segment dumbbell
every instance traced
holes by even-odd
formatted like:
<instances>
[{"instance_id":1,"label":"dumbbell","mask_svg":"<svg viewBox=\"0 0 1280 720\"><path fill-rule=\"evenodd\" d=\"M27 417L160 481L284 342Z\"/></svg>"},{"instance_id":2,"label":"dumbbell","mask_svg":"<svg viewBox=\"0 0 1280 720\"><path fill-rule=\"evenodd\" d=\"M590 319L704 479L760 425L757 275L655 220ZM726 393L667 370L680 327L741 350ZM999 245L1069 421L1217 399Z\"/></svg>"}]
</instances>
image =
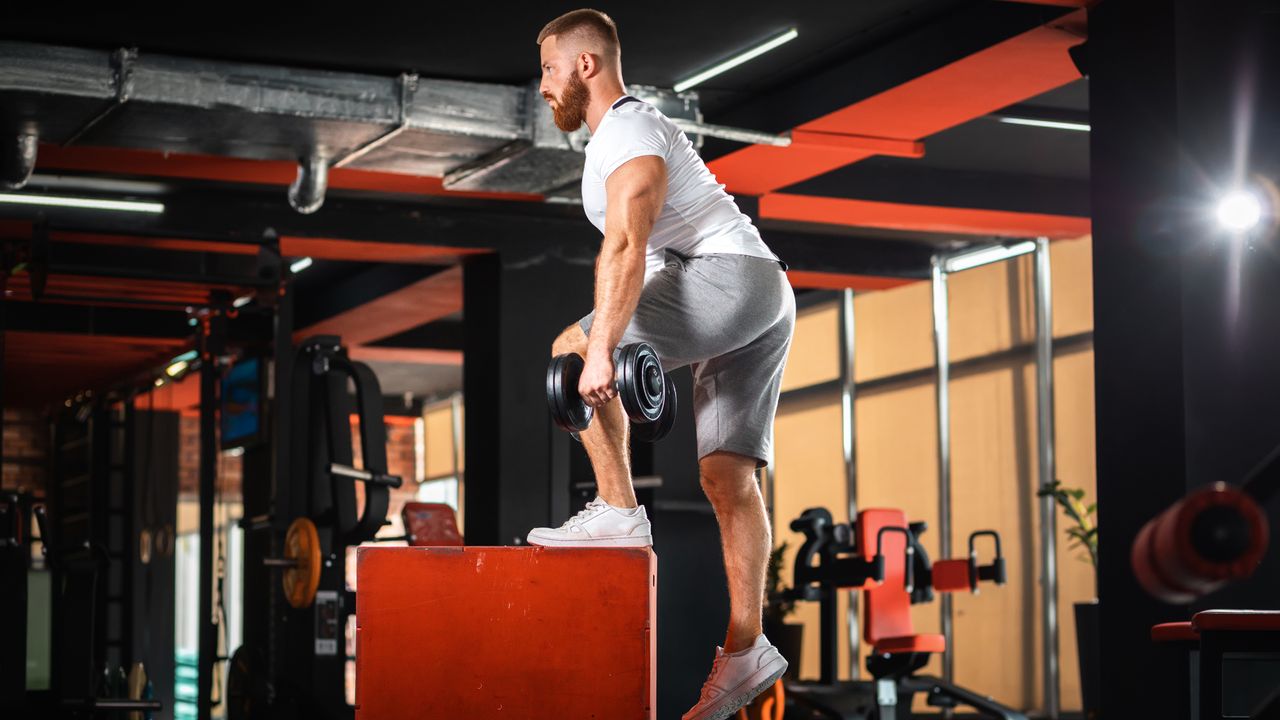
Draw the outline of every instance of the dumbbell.
<instances>
[{"instance_id":1,"label":"dumbbell","mask_svg":"<svg viewBox=\"0 0 1280 720\"><path fill-rule=\"evenodd\" d=\"M652 442L659 440L669 432L674 422L676 403L675 389L671 380L663 371L656 353L648 343L636 343L619 347L614 353L615 374L614 385L626 413L633 423L633 434L639 439ZM579 395L578 384L586 362L576 352L555 356L547 368L547 397L552 418L557 426L575 436L589 427L594 411Z\"/></svg>"},{"instance_id":2,"label":"dumbbell","mask_svg":"<svg viewBox=\"0 0 1280 720\"><path fill-rule=\"evenodd\" d=\"M1195 492L1171 506L1148 522L1138 534L1131 549L1131 566L1139 583L1150 595L1170 604L1185 604L1219 588L1230 581L1250 576L1258 567L1267 549L1269 532L1266 516L1258 502L1245 491L1222 483L1217 483Z\"/></svg>"}]
</instances>

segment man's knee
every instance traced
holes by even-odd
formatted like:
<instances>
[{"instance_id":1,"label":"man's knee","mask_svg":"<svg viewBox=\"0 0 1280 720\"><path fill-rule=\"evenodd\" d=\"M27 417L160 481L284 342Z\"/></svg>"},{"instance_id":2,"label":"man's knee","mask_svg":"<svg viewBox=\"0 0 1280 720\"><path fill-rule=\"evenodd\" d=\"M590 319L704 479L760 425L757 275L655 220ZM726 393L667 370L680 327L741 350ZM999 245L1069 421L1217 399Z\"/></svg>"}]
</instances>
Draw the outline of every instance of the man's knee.
<instances>
[{"instance_id":1,"label":"man's knee","mask_svg":"<svg viewBox=\"0 0 1280 720\"><path fill-rule=\"evenodd\" d=\"M552 357L569 353L575 353L586 356L587 337L578 324L574 323L563 331L555 340L552 347Z\"/></svg>"},{"instance_id":2,"label":"man's knee","mask_svg":"<svg viewBox=\"0 0 1280 720\"><path fill-rule=\"evenodd\" d=\"M717 451L702 458L700 462L700 482L705 493L710 497L732 497L756 491L756 479L755 475L756 459L725 451Z\"/></svg>"}]
</instances>

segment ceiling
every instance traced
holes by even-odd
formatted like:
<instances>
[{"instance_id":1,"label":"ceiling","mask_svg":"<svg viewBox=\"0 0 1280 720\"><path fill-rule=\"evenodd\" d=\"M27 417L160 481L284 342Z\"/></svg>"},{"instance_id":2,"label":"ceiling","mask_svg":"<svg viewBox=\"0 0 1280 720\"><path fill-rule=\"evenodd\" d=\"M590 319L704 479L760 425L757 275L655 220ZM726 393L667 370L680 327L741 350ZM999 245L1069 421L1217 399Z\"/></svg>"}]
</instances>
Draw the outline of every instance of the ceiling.
<instances>
[{"instance_id":1,"label":"ceiling","mask_svg":"<svg viewBox=\"0 0 1280 720\"><path fill-rule=\"evenodd\" d=\"M1088 88L1065 51L1084 39L1082 1L862 0L856 3L722 3L688 0L681 2L621 2L605 8L620 25L626 81L664 87L793 26L798 39L698 87L705 121L771 132L812 130L818 137L853 143L849 148L764 148L708 139L702 154L743 205L758 210L765 237L804 273L799 285L878 288L919 277L932 248L960 245L1015 231L1064 236L1088 232L1088 133L1006 124L1003 115L1088 121ZM6 344L6 377L42 383L41 329L61 333L48 351L64 375L76 376L70 344L108 326L100 352L114 354L110 374L91 377L96 386L155 364L191 339L178 329L150 356L153 340L130 343L128 329L158 318L165 327L187 327L184 304L219 287L237 295L253 292L258 242L266 228L280 237L282 254L317 258L297 279L298 329L364 334L358 352L380 372L387 394L444 395L460 386L460 285L449 273L465 254L509 247L530 222L565 233L588 233L578 207L537 203L538 197L467 196L445 192L437 179L334 170L324 211L308 217L293 213L278 191L295 177L292 164L93 148L42 146L31 190L67 189L163 197L169 208L161 225L143 225L124 218L61 213L48 218L50 242L65 251L95 243L115 249L112 267L225 262L219 282L199 278L146 295L148 283L51 272L48 291L69 291L68 312L37 311L21 274L9 282L9 316L28 314ZM377 15L285 12L263 7L252 18L229 12L167 27L116 10L69 14L52 5L29 4L0 11L0 38L100 49L137 47L144 52L384 75L414 70L423 76L521 85L537 76L535 37L543 23L572 6L547 3L489 3L483 16L467 5L415 4ZM0 208L0 237L21 244L36 231L31 213ZM368 320L392 306L432 308L418 322L371 329ZM24 392L32 400L58 401L71 390L51 382L45 390ZM868 142L924 150L913 157L864 151ZM127 301L140 294L169 304L140 307ZM66 314L97 307L93 323Z\"/></svg>"},{"instance_id":2,"label":"ceiling","mask_svg":"<svg viewBox=\"0 0 1280 720\"><path fill-rule=\"evenodd\" d=\"M108 49L128 46L175 55L389 75L412 70L425 77L520 84L538 75L537 34L545 23L578 4L504 1L486 3L483 15L467 3L405 3L388 12L299 12L269 5L256 7L252 20L234 11L204 15L195 23L149 23L131 14L103 8L68 13L54 5L30 3L4 10L2 35L7 38ZM763 0L735 2L731 9L721 2L615 2L601 7L617 22L624 51L624 72L627 82L668 87L685 77L792 27L799 29L801 40L723 75L701 88L705 110L710 114L757 91L799 75L833 57L850 55L887 41L905 29L924 24L953 9L977 4L969 0L861 0L849 3L781 3Z\"/></svg>"}]
</instances>

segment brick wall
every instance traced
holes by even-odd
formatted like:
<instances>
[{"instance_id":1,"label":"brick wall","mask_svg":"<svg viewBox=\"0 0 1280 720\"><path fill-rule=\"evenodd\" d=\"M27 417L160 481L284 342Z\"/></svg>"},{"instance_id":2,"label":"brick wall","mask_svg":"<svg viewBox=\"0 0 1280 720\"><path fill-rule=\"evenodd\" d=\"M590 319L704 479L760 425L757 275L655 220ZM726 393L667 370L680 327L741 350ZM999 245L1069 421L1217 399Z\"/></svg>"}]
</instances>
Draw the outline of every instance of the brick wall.
<instances>
[{"instance_id":1,"label":"brick wall","mask_svg":"<svg viewBox=\"0 0 1280 720\"><path fill-rule=\"evenodd\" d=\"M3 412L3 446L4 464L0 487L44 494L48 458L49 424L40 414L29 410L6 408Z\"/></svg>"},{"instance_id":2,"label":"brick wall","mask_svg":"<svg viewBox=\"0 0 1280 720\"><path fill-rule=\"evenodd\" d=\"M405 500L412 500L417 490L416 477L417 460L414 425L397 423L386 425L388 473L402 477L402 488L392 490L388 517L398 517ZM180 496L185 500L198 500L199 476L199 416L183 416L180 420L180 437L179 462ZM219 456L219 486L224 499L233 500L240 496L242 473L241 458L222 453ZM362 461L358 440L359 424L352 422L352 436L355 441L354 464L360 466ZM361 511L363 507L363 483L356 483Z\"/></svg>"},{"instance_id":3,"label":"brick wall","mask_svg":"<svg viewBox=\"0 0 1280 720\"><path fill-rule=\"evenodd\" d=\"M180 443L179 452L179 496L181 500L198 500L199 488L200 440L200 421L198 415L184 415L180 417L179 430ZM219 491L225 501L236 501L241 497L242 458L219 452Z\"/></svg>"},{"instance_id":4,"label":"brick wall","mask_svg":"<svg viewBox=\"0 0 1280 720\"><path fill-rule=\"evenodd\" d=\"M402 478L402 487L391 489L387 517L393 523L381 529L380 536L387 537L404 535L400 514L405 502L413 501L418 488L416 481L417 473L417 457L414 425L397 421L386 426L388 473ZM363 513L363 483L357 483L358 511ZM353 457L357 466L361 465L362 460L358 443ZM358 423L353 423L352 428L353 437L359 430Z\"/></svg>"}]
</instances>

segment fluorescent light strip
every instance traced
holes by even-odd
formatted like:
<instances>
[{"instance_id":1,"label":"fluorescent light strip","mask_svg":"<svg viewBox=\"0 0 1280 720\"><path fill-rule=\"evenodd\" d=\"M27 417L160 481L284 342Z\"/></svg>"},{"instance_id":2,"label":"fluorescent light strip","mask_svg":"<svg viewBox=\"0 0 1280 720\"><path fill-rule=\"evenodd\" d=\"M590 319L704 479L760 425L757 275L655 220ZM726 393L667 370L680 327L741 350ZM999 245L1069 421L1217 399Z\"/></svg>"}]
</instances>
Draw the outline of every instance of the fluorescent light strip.
<instances>
[{"instance_id":1,"label":"fluorescent light strip","mask_svg":"<svg viewBox=\"0 0 1280 720\"><path fill-rule=\"evenodd\" d=\"M1000 119L1001 122L1010 124L1057 129L1085 132L1091 132L1091 127L1089 124L1044 120L1029 118L1005 117Z\"/></svg>"},{"instance_id":2,"label":"fluorescent light strip","mask_svg":"<svg viewBox=\"0 0 1280 720\"><path fill-rule=\"evenodd\" d=\"M782 34L755 47L682 81L676 83L673 89L677 93L686 90L748 61L794 39L798 36L798 32L795 28L791 28Z\"/></svg>"},{"instance_id":3,"label":"fluorescent light strip","mask_svg":"<svg viewBox=\"0 0 1280 720\"><path fill-rule=\"evenodd\" d=\"M1001 245L986 247L966 252L947 258L943 265L944 270L949 273L971 269L984 265L1009 259L1036 251L1036 245L1035 241L1025 241L1010 245Z\"/></svg>"},{"instance_id":4,"label":"fluorescent light strip","mask_svg":"<svg viewBox=\"0 0 1280 720\"><path fill-rule=\"evenodd\" d=\"M0 193L0 203L5 204L31 205L87 209L109 210L131 212L137 212L158 214L164 212L164 205L160 203L106 200L27 194Z\"/></svg>"},{"instance_id":5,"label":"fluorescent light strip","mask_svg":"<svg viewBox=\"0 0 1280 720\"><path fill-rule=\"evenodd\" d=\"M290 264L290 271L295 274L300 272L310 267L313 263L312 257L304 257Z\"/></svg>"}]
</instances>

